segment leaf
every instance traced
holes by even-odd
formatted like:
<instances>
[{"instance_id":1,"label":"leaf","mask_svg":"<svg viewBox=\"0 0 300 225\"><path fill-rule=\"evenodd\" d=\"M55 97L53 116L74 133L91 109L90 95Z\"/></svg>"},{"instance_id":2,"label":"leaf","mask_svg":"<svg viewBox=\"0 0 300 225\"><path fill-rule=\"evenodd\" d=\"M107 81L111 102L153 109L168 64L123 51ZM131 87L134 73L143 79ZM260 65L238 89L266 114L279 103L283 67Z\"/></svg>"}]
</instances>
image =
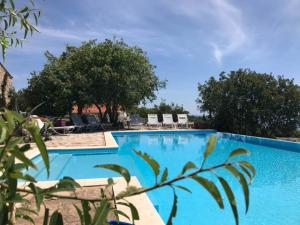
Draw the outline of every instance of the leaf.
<instances>
[{"instance_id":1,"label":"leaf","mask_svg":"<svg viewBox=\"0 0 300 225\"><path fill-rule=\"evenodd\" d=\"M29 222L32 224L35 224L34 220L28 215L24 214L20 213L22 214L16 213L15 217L20 218Z\"/></svg>"},{"instance_id":2,"label":"leaf","mask_svg":"<svg viewBox=\"0 0 300 225\"><path fill-rule=\"evenodd\" d=\"M14 2L13 0L9 0L10 2L11 7L14 11L15 7Z\"/></svg>"},{"instance_id":3,"label":"leaf","mask_svg":"<svg viewBox=\"0 0 300 225\"><path fill-rule=\"evenodd\" d=\"M19 13L23 13L27 11L28 11L28 7L26 6L24 6L19 12Z\"/></svg>"},{"instance_id":4,"label":"leaf","mask_svg":"<svg viewBox=\"0 0 300 225\"><path fill-rule=\"evenodd\" d=\"M158 174L159 176L160 171L160 167L158 162L152 158L146 153L141 153L143 152L139 151L134 150L135 153L139 156L145 161L146 161L151 168L154 173L157 179Z\"/></svg>"},{"instance_id":5,"label":"leaf","mask_svg":"<svg viewBox=\"0 0 300 225\"><path fill-rule=\"evenodd\" d=\"M250 155L250 151L247 150L242 148L238 148L238 149L233 150L230 154L228 158L230 158L240 155L247 154L245 155Z\"/></svg>"},{"instance_id":6,"label":"leaf","mask_svg":"<svg viewBox=\"0 0 300 225\"><path fill-rule=\"evenodd\" d=\"M25 122L25 118L19 113L14 111L10 111L16 121L20 123L24 123Z\"/></svg>"},{"instance_id":7,"label":"leaf","mask_svg":"<svg viewBox=\"0 0 300 225\"><path fill-rule=\"evenodd\" d=\"M27 166L31 167L35 169L36 169L36 165L29 159L26 157L24 153L18 150L18 148L13 149L15 150L10 151L12 155L13 155Z\"/></svg>"},{"instance_id":8,"label":"leaf","mask_svg":"<svg viewBox=\"0 0 300 225\"><path fill-rule=\"evenodd\" d=\"M119 214L120 215L126 218L130 221L130 217L125 213L119 210L115 209L114 211L113 209L113 213L117 216L115 217L119 218Z\"/></svg>"},{"instance_id":9,"label":"leaf","mask_svg":"<svg viewBox=\"0 0 300 225\"><path fill-rule=\"evenodd\" d=\"M133 221L135 220L139 220L139 215L138 211L134 205L132 203L128 202L124 203L126 202L119 202L116 204L126 206L129 208L130 208Z\"/></svg>"},{"instance_id":10,"label":"leaf","mask_svg":"<svg viewBox=\"0 0 300 225\"><path fill-rule=\"evenodd\" d=\"M35 25L38 25L38 17L34 12L33 16L34 14Z\"/></svg>"},{"instance_id":11,"label":"leaf","mask_svg":"<svg viewBox=\"0 0 300 225\"><path fill-rule=\"evenodd\" d=\"M89 202L85 200L82 200L81 203L83 211L83 216L84 224L88 224L87 225L91 223L91 219L92 220L90 215L89 212L91 208L90 209Z\"/></svg>"},{"instance_id":12,"label":"leaf","mask_svg":"<svg viewBox=\"0 0 300 225\"><path fill-rule=\"evenodd\" d=\"M7 180L9 192L8 191L9 195L8 193L8 199L12 199L14 198L16 194L17 184L17 179L11 178L10 178ZM9 173L11 173L10 171Z\"/></svg>"},{"instance_id":13,"label":"leaf","mask_svg":"<svg viewBox=\"0 0 300 225\"><path fill-rule=\"evenodd\" d=\"M99 225L97 224L101 225L106 223L105 222L107 221L108 214L110 210L109 205L109 203L105 200L100 202L100 207L96 208L96 213L93 220L92 224L95 225Z\"/></svg>"},{"instance_id":14,"label":"leaf","mask_svg":"<svg viewBox=\"0 0 300 225\"><path fill-rule=\"evenodd\" d=\"M7 20L4 20L4 25L5 23L4 28L4 30L7 30L8 26L8 24Z\"/></svg>"},{"instance_id":15,"label":"leaf","mask_svg":"<svg viewBox=\"0 0 300 225\"><path fill-rule=\"evenodd\" d=\"M191 190L190 190L187 188L183 186L179 185L174 185L174 187L181 189L187 192L192 193Z\"/></svg>"},{"instance_id":16,"label":"leaf","mask_svg":"<svg viewBox=\"0 0 300 225\"><path fill-rule=\"evenodd\" d=\"M249 206L249 190L247 182L245 178L242 173L241 173L234 167L229 165L224 168L226 169L230 172L236 177L239 178L238 180L241 185L243 189L245 201L246 209L246 213L247 213Z\"/></svg>"},{"instance_id":17,"label":"leaf","mask_svg":"<svg viewBox=\"0 0 300 225\"><path fill-rule=\"evenodd\" d=\"M160 181L162 183L166 181L168 177L168 170L169 169L165 168Z\"/></svg>"},{"instance_id":18,"label":"leaf","mask_svg":"<svg viewBox=\"0 0 300 225\"><path fill-rule=\"evenodd\" d=\"M218 176L218 178L226 194L230 204L234 217L236 224L237 225L239 224L239 221L237 207L236 201L233 193L229 185L226 180L221 177Z\"/></svg>"},{"instance_id":19,"label":"leaf","mask_svg":"<svg viewBox=\"0 0 300 225\"><path fill-rule=\"evenodd\" d=\"M7 127L6 126L2 126L2 123L1 126L1 131L0 140L0 144L2 144L5 140L7 136Z\"/></svg>"},{"instance_id":20,"label":"leaf","mask_svg":"<svg viewBox=\"0 0 300 225\"><path fill-rule=\"evenodd\" d=\"M23 152L23 153L29 150L30 150L30 144L24 144L23 146L19 147L19 151Z\"/></svg>"},{"instance_id":21,"label":"leaf","mask_svg":"<svg viewBox=\"0 0 300 225\"><path fill-rule=\"evenodd\" d=\"M195 164L194 163L189 161L189 162L186 163L182 170L181 174L183 174L187 171L191 169L196 169L197 168Z\"/></svg>"},{"instance_id":22,"label":"leaf","mask_svg":"<svg viewBox=\"0 0 300 225\"><path fill-rule=\"evenodd\" d=\"M35 210L30 209L30 208L21 207L16 209L18 210L31 213L37 215L38 215L38 212Z\"/></svg>"},{"instance_id":23,"label":"leaf","mask_svg":"<svg viewBox=\"0 0 300 225\"><path fill-rule=\"evenodd\" d=\"M55 211L52 215L50 219L49 225L63 225L63 219L62 214L57 211Z\"/></svg>"},{"instance_id":24,"label":"leaf","mask_svg":"<svg viewBox=\"0 0 300 225\"><path fill-rule=\"evenodd\" d=\"M240 164L239 165L240 167L243 172L248 176L250 184L252 182L252 178L253 178L251 173L249 172L247 168Z\"/></svg>"},{"instance_id":25,"label":"leaf","mask_svg":"<svg viewBox=\"0 0 300 225\"><path fill-rule=\"evenodd\" d=\"M18 180L19 179L31 182L36 182L36 181L33 177L28 174L23 175L21 172L13 171L15 172L10 172L8 175L9 178Z\"/></svg>"},{"instance_id":26,"label":"leaf","mask_svg":"<svg viewBox=\"0 0 300 225\"><path fill-rule=\"evenodd\" d=\"M217 139L218 138L214 135L211 135L209 138L208 143L207 141L206 149L203 155L204 155L204 159L206 159L212 152L214 150Z\"/></svg>"},{"instance_id":27,"label":"leaf","mask_svg":"<svg viewBox=\"0 0 300 225\"><path fill-rule=\"evenodd\" d=\"M81 225L85 225L83 218L83 216L82 212L80 208L74 204L73 205L75 208L79 218L80 218L80 221Z\"/></svg>"},{"instance_id":28,"label":"leaf","mask_svg":"<svg viewBox=\"0 0 300 225\"><path fill-rule=\"evenodd\" d=\"M176 193L174 189L173 190L173 195L174 195L173 199L173 203L172 207L167 223L167 225L171 225L173 224L172 219L176 216L177 212L177 201L178 201Z\"/></svg>"},{"instance_id":29,"label":"leaf","mask_svg":"<svg viewBox=\"0 0 300 225\"><path fill-rule=\"evenodd\" d=\"M125 168L116 164L103 164L101 165L97 165L94 167L99 168L103 168L111 170L116 172L123 176L124 179L126 180L127 184L130 182L131 177L129 171Z\"/></svg>"},{"instance_id":30,"label":"leaf","mask_svg":"<svg viewBox=\"0 0 300 225\"><path fill-rule=\"evenodd\" d=\"M4 116L7 122L8 132L8 133L10 136L13 132L15 128L15 123L13 118L13 114L9 110L5 109L4 112Z\"/></svg>"},{"instance_id":31,"label":"leaf","mask_svg":"<svg viewBox=\"0 0 300 225\"><path fill-rule=\"evenodd\" d=\"M36 186L32 183L31 182L28 186L31 190L33 193L36 203L37 208L38 212L40 210L40 206L43 201L43 196L42 191L44 191L40 188Z\"/></svg>"},{"instance_id":32,"label":"leaf","mask_svg":"<svg viewBox=\"0 0 300 225\"><path fill-rule=\"evenodd\" d=\"M49 176L50 170L49 171L50 167L49 158L45 143L43 141L41 137L39 128L33 123L31 123L27 128L28 130L31 134L33 138L33 139L37 146L39 150L41 156L45 165L47 171L47 175Z\"/></svg>"},{"instance_id":33,"label":"leaf","mask_svg":"<svg viewBox=\"0 0 300 225\"><path fill-rule=\"evenodd\" d=\"M45 208L44 218L43 223L43 225L48 225L49 215L49 208Z\"/></svg>"},{"instance_id":34,"label":"leaf","mask_svg":"<svg viewBox=\"0 0 300 225\"><path fill-rule=\"evenodd\" d=\"M253 166L253 165L246 161L242 160L241 160L239 161L238 162L238 163L244 166L252 172L253 176L253 178L256 174L256 170Z\"/></svg>"},{"instance_id":35,"label":"leaf","mask_svg":"<svg viewBox=\"0 0 300 225\"><path fill-rule=\"evenodd\" d=\"M138 211L135 206L131 203L128 203L129 207L130 208L133 220L139 220L139 215Z\"/></svg>"},{"instance_id":36,"label":"leaf","mask_svg":"<svg viewBox=\"0 0 300 225\"><path fill-rule=\"evenodd\" d=\"M208 180L205 178L198 176L192 176L194 177L190 177L204 187L212 196L215 200L220 208L223 209L224 207L224 206L223 202L222 197L217 187L213 182Z\"/></svg>"}]
</instances>

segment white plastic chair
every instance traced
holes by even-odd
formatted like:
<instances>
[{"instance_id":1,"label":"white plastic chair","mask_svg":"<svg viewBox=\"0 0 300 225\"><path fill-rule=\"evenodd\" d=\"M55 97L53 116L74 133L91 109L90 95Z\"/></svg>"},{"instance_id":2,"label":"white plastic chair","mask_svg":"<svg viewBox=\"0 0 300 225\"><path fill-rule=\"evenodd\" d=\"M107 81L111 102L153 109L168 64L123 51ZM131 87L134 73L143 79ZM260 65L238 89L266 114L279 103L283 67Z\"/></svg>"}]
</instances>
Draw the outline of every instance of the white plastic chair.
<instances>
[{"instance_id":1,"label":"white plastic chair","mask_svg":"<svg viewBox=\"0 0 300 225\"><path fill-rule=\"evenodd\" d=\"M161 124L162 123L158 122L158 118L157 114L148 114L148 120L147 125L150 126L161 126Z\"/></svg>"},{"instance_id":2,"label":"white plastic chair","mask_svg":"<svg viewBox=\"0 0 300 225\"><path fill-rule=\"evenodd\" d=\"M188 119L187 114L177 114L178 120L178 125L183 126L185 126L187 129L189 124L188 122Z\"/></svg>"},{"instance_id":3,"label":"white plastic chair","mask_svg":"<svg viewBox=\"0 0 300 225\"><path fill-rule=\"evenodd\" d=\"M172 126L173 129L173 127L176 128L176 123L174 123L172 114L163 114L163 125L166 126Z\"/></svg>"}]
</instances>

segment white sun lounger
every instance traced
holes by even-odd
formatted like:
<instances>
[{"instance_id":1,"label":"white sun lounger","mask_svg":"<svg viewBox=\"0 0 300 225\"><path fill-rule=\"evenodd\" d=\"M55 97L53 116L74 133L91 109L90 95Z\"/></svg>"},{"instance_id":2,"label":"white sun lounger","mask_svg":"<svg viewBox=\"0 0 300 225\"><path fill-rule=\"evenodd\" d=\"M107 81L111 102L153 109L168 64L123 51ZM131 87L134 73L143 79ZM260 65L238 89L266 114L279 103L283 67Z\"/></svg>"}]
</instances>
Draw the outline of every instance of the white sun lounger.
<instances>
[{"instance_id":1,"label":"white sun lounger","mask_svg":"<svg viewBox=\"0 0 300 225\"><path fill-rule=\"evenodd\" d=\"M188 120L187 114L177 114L178 120L178 125L184 127L188 128L189 123Z\"/></svg>"},{"instance_id":2,"label":"white sun lounger","mask_svg":"<svg viewBox=\"0 0 300 225\"><path fill-rule=\"evenodd\" d=\"M147 125L150 126L162 126L162 125L159 121L158 123L158 118L157 114L148 114L148 120Z\"/></svg>"},{"instance_id":3,"label":"white sun lounger","mask_svg":"<svg viewBox=\"0 0 300 225\"><path fill-rule=\"evenodd\" d=\"M55 132L61 131L64 134L71 133L75 128L75 126L63 126L59 127L50 127L47 129L53 130ZM45 124L38 116L34 115L32 115L32 119L34 119L36 123L36 124L39 128L41 130L45 125Z\"/></svg>"},{"instance_id":4,"label":"white sun lounger","mask_svg":"<svg viewBox=\"0 0 300 225\"><path fill-rule=\"evenodd\" d=\"M59 131L63 133L64 134L72 133L75 128L75 126L63 126L59 127L51 127L49 128L57 132Z\"/></svg>"},{"instance_id":5,"label":"white sun lounger","mask_svg":"<svg viewBox=\"0 0 300 225\"><path fill-rule=\"evenodd\" d=\"M163 126L171 126L173 129L173 127L176 128L176 124L173 120L173 118L172 114L163 114Z\"/></svg>"}]
</instances>

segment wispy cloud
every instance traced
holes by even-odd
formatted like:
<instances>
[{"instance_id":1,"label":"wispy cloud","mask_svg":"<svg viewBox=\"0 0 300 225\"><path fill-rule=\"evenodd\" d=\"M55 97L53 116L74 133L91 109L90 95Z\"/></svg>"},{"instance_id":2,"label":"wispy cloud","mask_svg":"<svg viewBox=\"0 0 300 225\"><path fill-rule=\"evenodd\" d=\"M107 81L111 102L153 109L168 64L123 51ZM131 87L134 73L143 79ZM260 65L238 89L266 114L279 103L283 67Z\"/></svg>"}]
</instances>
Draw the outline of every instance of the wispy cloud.
<instances>
[{"instance_id":1,"label":"wispy cloud","mask_svg":"<svg viewBox=\"0 0 300 225\"><path fill-rule=\"evenodd\" d=\"M201 35L205 35L204 39L211 47L213 56L218 63L222 63L223 58L227 55L239 50L247 41L247 33L245 29L245 25L243 24L242 11L228 0L208 0L196 1L194 0L180 1L179 0L174 3L170 3L169 1L165 1L171 7L175 9L177 13L191 18L196 23L195 28L201 31ZM198 37L203 40L203 36Z\"/></svg>"},{"instance_id":2,"label":"wispy cloud","mask_svg":"<svg viewBox=\"0 0 300 225\"><path fill-rule=\"evenodd\" d=\"M69 40L82 40L82 36L81 36L77 33L70 31L66 30L58 29L53 28L39 27L39 33L40 31L41 35L46 36L50 38L66 39Z\"/></svg>"}]
</instances>

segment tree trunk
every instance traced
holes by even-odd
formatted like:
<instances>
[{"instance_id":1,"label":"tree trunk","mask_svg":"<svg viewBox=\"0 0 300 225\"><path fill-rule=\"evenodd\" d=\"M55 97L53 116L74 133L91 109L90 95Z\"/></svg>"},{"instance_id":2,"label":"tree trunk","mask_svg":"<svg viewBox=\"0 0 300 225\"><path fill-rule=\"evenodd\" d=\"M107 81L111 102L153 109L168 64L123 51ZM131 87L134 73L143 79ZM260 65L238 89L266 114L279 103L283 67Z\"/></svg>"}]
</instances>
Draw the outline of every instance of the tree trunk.
<instances>
[{"instance_id":1,"label":"tree trunk","mask_svg":"<svg viewBox=\"0 0 300 225\"><path fill-rule=\"evenodd\" d=\"M117 109L118 111L118 106L117 105L113 103L112 106L112 114L113 120L111 121L115 124L113 125L117 125L118 116Z\"/></svg>"},{"instance_id":2,"label":"tree trunk","mask_svg":"<svg viewBox=\"0 0 300 225\"><path fill-rule=\"evenodd\" d=\"M103 121L103 117L102 113L101 108L97 103L94 103L94 104L98 110L99 112L99 116L101 123Z\"/></svg>"},{"instance_id":3,"label":"tree trunk","mask_svg":"<svg viewBox=\"0 0 300 225\"><path fill-rule=\"evenodd\" d=\"M82 115L83 107L79 105L77 106L78 108L78 114L81 115Z\"/></svg>"}]
</instances>

